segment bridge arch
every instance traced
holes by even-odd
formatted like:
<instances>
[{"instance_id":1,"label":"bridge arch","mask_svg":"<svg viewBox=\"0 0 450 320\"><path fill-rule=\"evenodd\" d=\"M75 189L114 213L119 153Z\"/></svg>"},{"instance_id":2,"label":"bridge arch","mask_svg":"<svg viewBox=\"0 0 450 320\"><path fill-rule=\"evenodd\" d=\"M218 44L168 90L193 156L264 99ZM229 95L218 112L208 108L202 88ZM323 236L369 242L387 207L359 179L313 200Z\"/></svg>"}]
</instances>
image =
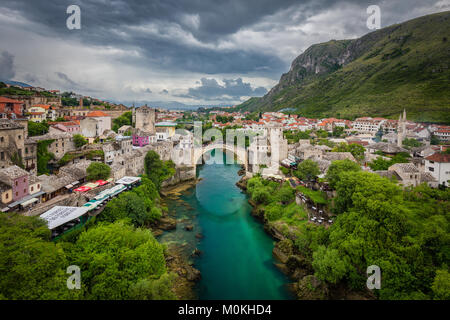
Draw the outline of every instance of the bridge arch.
<instances>
[{"instance_id":1,"label":"bridge arch","mask_svg":"<svg viewBox=\"0 0 450 320\"><path fill-rule=\"evenodd\" d=\"M194 148L193 161L193 165L202 164L201 160L204 154L215 149L227 150L233 153L237 156L238 162L239 164L243 164L246 171L248 168L248 162L247 149L224 143L213 143L205 146Z\"/></svg>"}]
</instances>

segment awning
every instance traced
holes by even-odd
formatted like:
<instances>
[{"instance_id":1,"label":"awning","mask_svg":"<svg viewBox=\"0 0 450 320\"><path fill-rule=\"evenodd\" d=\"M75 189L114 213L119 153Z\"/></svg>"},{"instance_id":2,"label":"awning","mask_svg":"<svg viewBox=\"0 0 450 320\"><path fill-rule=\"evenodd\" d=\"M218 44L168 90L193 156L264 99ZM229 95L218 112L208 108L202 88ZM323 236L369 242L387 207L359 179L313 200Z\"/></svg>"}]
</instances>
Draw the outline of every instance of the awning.
<instances>
[{"instance_id":1,"label":"awning","mask_svg":"<svg viewBox=\"0 0 450 320\"><path fill-rule=\"evenodd\" d=\"M40 196L46 193L44 191L40 191L31 195L29 195L23 198L8 205L9 208L13 208L33 198L39 197Z\"/></svg>"},{"instance_id":2,"label":"awning","mask_svg":"<svg viewBox=\"0 0 450 320\"><path fill-rule=\"evenodd\" d=\"M94 183L98 184L98 186L102 186L107 184L110 182L102 180L99 180Z\"/></svg>"},{"instance_id":3,"label":"awning","mask_svg":"<svg viewBox=\"0 0 450 320\"><path fill-rule=\"evenodd\" d=\"M82 186L78 188L73 191L81 192L85 192L91 190L91 188L86 186Z\"/></svg>"},{"instance_id":4,"label":"awning","mask_svg":"<svg viewBox=\"0 0 450 320\"><path fill-rule=\"evenodd\" d=\"M126 176L116 181L116 184L122 184L127 185L132 184L141 180L141 178L139 177L134 177Z\"/></svg>"},{"instance_id":5,"label":"awning","mask_svg":"<svg viewBox=\"0 0 450 320\"><path fill-rule=\"evenodd\" d=\"M38 200L37 198L33 198L31 199L30 199L22 203L21 204L22 207L24 207L32 204L39 201Z\"/></svg>"},{"instance_id":6,"label":"awning","mask_svg":"<svg viewBox=\"0 0 450 320\"><path fill-rule=\"evenodd\" d=\"M83 186L88 187L92 189L93 189L99 186L98 185L97 183L88 183Z\"/></svg>"},{"instance_id":7,"label":"awning","mask_svg":"<svg viewBox=\"0 0 450 320\"><path fill-rule=\"evenodd\" d=\"M40 216L43 219L47 221L48 227L49 229L53 229L79 217L86 213L89 209L85 207L72 207L56 206L51 209Z\"/></svg>"}]
</instances>

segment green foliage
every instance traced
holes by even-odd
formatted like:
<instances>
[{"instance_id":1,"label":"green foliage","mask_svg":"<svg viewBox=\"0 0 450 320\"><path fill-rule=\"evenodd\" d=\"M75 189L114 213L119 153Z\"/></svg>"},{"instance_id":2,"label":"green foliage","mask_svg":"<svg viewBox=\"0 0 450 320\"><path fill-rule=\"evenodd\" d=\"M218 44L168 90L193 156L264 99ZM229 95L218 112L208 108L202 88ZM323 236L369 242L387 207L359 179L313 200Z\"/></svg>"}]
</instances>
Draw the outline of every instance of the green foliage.
<instances>
[{"instance_id":1,"label":"green foliage","mask_svg":"<svg viewBox=\"0 0 450 320\"><path fill-rule=\"evenodd\" d=\"M300 139L310 139L310 135L311 131L301 131L297 130L295 131L284 131L284 137L289 141L287 142L291 144L299 142Z\"/></svg>"},{"instance_id":2,"label":"green foliage","mask_svg":"<svg viewBox=\"0 0 450 320\"><path fill-rule=\"evenodd\" d=\"M373 170L375 171L382 170L388 170L389 167L397 163L408 163L409 161L409 154L401 153L399 153L392 157L388 160L380 157L377 157L376 159L369 163L369 167Z\"/></svg>"},{"instance_id":3,"label":"green foliage","mask_svg":"<svg viewBox=\"0 0 450 320\"><path fill-rule=\"evenodd\" d=\"M99 179L105 180L109 178L111 172L111 168L107 165L103 163L97 162L92 162L86 170L87 174L87 179L90 180L101 180Z\"/></svg>"},{"instance_id":4,"label":"green foliage","mask_svg":"<svg viewBox=\"0 0 450 320\"><path fill-rule=\"evenodd\" d=\"M321 279L333 283L346 280L352 287L363 289L366 281L365 269L370 265L377 265L381 268L383 276L381 290L374 293L383 299L424 299L432 294L432 284L435 278L435 270L449 260L449 224L445 216L450 208L448 202L441 202L449 197L446 191L434 190L425 185L405 191L390 181L375 174L360 171L358 172L342 172L336 186L335 212L339 215L325 238L319 239L314 236L316 230L307 230L312 233L310 237L302 236L298 242L299 248L309 247L309 252L312 252L312 264L317 276Z\"/></svg>"},{"instance_id":5,"label":"green foliage","mask_svg":"<svg viewBox=\"0 0 450 320\"><path fill-rule=\"evenodd\" d=\"M436 275L432 285L432 289L433 293L435 299L444 300L450 300L450 274L448 270L444 269L442 270L438 270L436 271Z\"/></svg>"},{"instance_id":6,"label":"green foliage","mask_svg":"<svg viewBox=\"0 0 450 320\"><path fill-rule=\"evenodd\" d=\"M27 217L20 215L11 216L3 213L0 217L0 271L0 291L3 299L20 300L76 299L79 294L76 290L68 290L66 284L67 275L65 271L70 264L64 252L60 246L50 241L50 232L45 222L37 217Z\"/></svg>"},{"instance_id":7,"label":"green foliage","mask_svg":"<svg viewBox=\"0 0 450 320\"><path fill-rule=\"evenodd\" d=\"M308 159L303 161L297 166L297 170L293 174L298 178L302 180L306 180L311 181L316 179L319 174L320 176L320 170L316 162L312 160Z\"/></svg>"},{"instance_id":8,"label":"green foliage","mask_svg":"<svg viewBox=\"0 0 450 320\"><path fill-rule=\"evenodd\" d=\"M341 137L343 135L344 131L345 128L343 127L337 126L336 125L333 129L332 135L335 137Z\"/></svg>"},{"instance_id":9,"label":"green foliage","mask_svg":"<svg viewBox=\"0 0 450 320\"><path fill-rule=\"evenodd\" d=\"M276 196L277 200L283 204L287 204L291 202L295 199L295 191L293 188L292 189L288 183L284 183L282 187L277 191Z\"/></svg>"},{"instance_id":10,"label":"green foliage","mask_svg":"<svg viewBox=\"0 0 450 320\"><path fill-rule=\"evenodd\" d=\"M361 167L356 163L350 160L346 159L344 160L339 160L333 161L328 170L326 176L327 181L328 180L329 184L333 189L335 188L337 183L340 179L339 175L344 172L352 171L353 172L357 172L361 170Z\"/></svg>"},{"instance_id":11,"label":"green foliage","mask_svg":"<svg viewBox=\"0 0 450 320\"><path fill-rule=\"evenodd\" d=\"M48 168L48 165L49 161L55 158L54 154L48 151L48 146L55 141L52 138L51 140L47 140L39 141L37 144L37 169L38 175L45 174L49 174L50 172Z\"/></svg>"},{"instance_id":12,"label":"green foliage","mask_svg":"<svg viewBox=\"0 0 450 320\"><path fill-rule=\"evenodd\" d=\"M306 187L302 186L297 186L297 191L299 191L304 194L309 198L316 204L320 204L325 205L328 203L327 197L325 192L319 190L315 191Z\"/></svg>"},{"instance_id":13,"label":"green foliage","mask_svg":"<svg viewBox=\"0 0 450 320\"><path fill-rule=\"evenodd\" d=\"M41 123L34 122L30 121L28 121L28 136L32 137L33 136L38 136L46 134L49 130L49 126L47 122L45 121L44 121Z\"/></svg>"},{"instance_id":14,"label":"green foliage","mask_svg":"<svg viewBox=\"0 0 450 320\"><path fill-rule=\"evenodd\" d=\"M171 287L176 279L178 275L172 273L167 275L167 273L162 275L159 279L154 280L144 279L139 281L135 284L131 286L130 291L130 299L135 300L175 300L177 299L175 295L171 290Z\"/></svg>"},{"instance_id":15,"label":"green foliage","mask_svg":"<svg viewBox=\"0 0 450 320\"><path fill-rule=\"evenodd\" d=\"M217 115L216 117L216 121L224 124L230 122L232 122L234 120L233 116L225 116Z\"/></svg>"},{"instance_id":16,"label":"green foliage","mask_svg":"<svg viewBox=\"0 0 450 320\"><path fill-rule=\"evenodd\" d=\"M126 112L119 117L113 120L112 123L112 130L116 132L117 133L119 128L125 125L127 125L131 126L132 124L132 112L130 111L128 112Z\"/></svg>"},{"instance_id":17,"label":"green foliage","mask_svg":"<svg viewBox=\"0 0 450 320\"><path fill-rule=\"evenodd\" d=\"M88 142L83 136L79 134L75 134L73 137L73 140L76 148L78 149L82 147L84 145L88 143Z\"/></svg>"},{"instance_id":18,"label":"green foliage","mask_svg":"<svg viewBox=\"0 0 450 320\"><path fill-rule=\"evenodd\" d=\"M100 221L114 222L120 220L129 220L134 226L139 227L143 226L160 219L162 215L161 209L157 206L159 203L159 194L153 182L145 176L143 176L141 185L129 191L120 194L119 197L109 201L101 215L96 217Z\"/></svg>"},{"instance_id":19,"label":"green foliage","mask_svg":"<svg viewBox=\"0 0 450 320\"><path fill-rule=\"evenodd\" d=\"M161 183L171 177L175 174L175 165L172 160L166 161L161 161L159 154L152 150L151 150L146 154L144 162L145 170L147 176L154 184L158 190L161 188Z\"/></svg>"},{"instance_id":20,"label":"green foliage","mask_svg":"<svg viewBox=\"0 0 450 320\"><path fill-rule=\"evenodd\" d=\"M315 274L319 279L327 281L334 284L344 277L347 271L347 265L342 259L339 251L335 249L331 249L327 250L324 246L320 246L313 254L313 259L312 266L316 272Z\"/></svg>"},{"instance_id":21,"label":"green foliage","mask_svg":"<svg viewBox=\"0 0 450 320\"><path fill-rule=\"evenodd\" d=\"M287 176L288 175L290 174L290 169L280 166L279 168L282 173Z\"/></svg>"},{"instance_id":22,"label":"green foliage","mask_svg":"<svg viewBox=\"0 0 450 320\"><path fill-rule=\"evenodd\" d=\"M136 298L137 289L142 281L147 280L151 282L158 279L166 273L164 250L163 246L157 242L149 230L137 229L121 221L110 224L101 224L81 234L75 245L68 247L71 263L79 266L82 271L83 291L85 299L127 299ZM157 286L153 290L146 286L146 298L157 298L157 295L148 295L149 292L168 292L160 286L170 285L170 281L163 278L160 283L152 283Z\"/></svg>"},{"instance_id":23,"label":"green foliage","mask_svg":"<svg viewBox=\"0 0 450 320\"><path fill-rule=\"evenodd\" d=\"M349 144L343 143L341 143L333 149L332 152L350 152L356 160L361 161L364 159L364 155L365 149L364 147L358 144L353 143Z\"/></svg>"},{"instance_id":24,"label":"green foliage","mask_svg":"<svg viewBox=\"0 0 450 320\"><path fill-rule=\"evenodd\" d=\"M415 139L411 138L405 138L402 143L405 148L409 149L422 146L422 143L421 143Z\"/></svg>"}]
</instances>

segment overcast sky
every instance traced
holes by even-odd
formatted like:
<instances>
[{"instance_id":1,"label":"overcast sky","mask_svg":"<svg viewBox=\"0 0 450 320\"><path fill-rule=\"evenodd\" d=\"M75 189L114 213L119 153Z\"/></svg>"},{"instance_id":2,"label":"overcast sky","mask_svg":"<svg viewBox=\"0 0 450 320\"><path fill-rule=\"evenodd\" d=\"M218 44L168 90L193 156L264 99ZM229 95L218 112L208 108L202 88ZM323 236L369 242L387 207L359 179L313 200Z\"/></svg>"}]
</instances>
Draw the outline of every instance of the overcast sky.
<instances>
[{"instance_id":1,"label":"overcast sky","mask_svg":"<svg viewBox=\"0 0 450 320\"><path fill-rule=\"evenodd\" d=\"M69 90L99 98L118 101L178 101L188 104L240 103L252 96L262 96L278 81L282 73L287 72L293 59L313 44L335 39L355 38L370 32L366 25L367 15L366 10L369 5L380 5L382 27L431 13L450 10L450 0L333 1L329 0L160 0L70 0L46 1L0 0L0 78L20 81L50 89ZM81 30L67 30L67 7L72 4L80 5L81 13Z\"/></svg>"}]
</instances>

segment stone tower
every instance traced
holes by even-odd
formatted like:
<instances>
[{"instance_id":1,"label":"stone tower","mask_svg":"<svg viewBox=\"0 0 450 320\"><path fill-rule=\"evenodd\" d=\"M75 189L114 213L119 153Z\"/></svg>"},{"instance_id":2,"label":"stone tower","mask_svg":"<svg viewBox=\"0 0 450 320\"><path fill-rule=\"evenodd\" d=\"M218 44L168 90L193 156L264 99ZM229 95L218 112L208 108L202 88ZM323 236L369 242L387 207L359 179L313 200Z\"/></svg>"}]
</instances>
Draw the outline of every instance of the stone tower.
<instances>
[{"instance_id":1,"label":"stone tower","mask_svg":"<svg viewBox=\"0 0 450 320\"><path fill-rule=\"evenodd\" d=\"M156 130L155 129L156 114L155 109L151 108L146 105L138 108L134 108L133 111L133 123L136 129L138 129L142 130L151 134L155 134Z\"/></svg>"},{"instance_id":2,"label":"stone tower","mask_svg":"<svg viewBox=\"0 0 450 320\"><path fill-rule=\"evenodd\" d=\"M279 161L286 159L288 155L288 150L287 141L283 135L283 129L281 124L271 122L267 127L267 134L270 146L271 154L271 166L279 167Z\"/></svg>"},{"instance_id":3,"label":"stone tower","mask_svg":"<svg viewBox=\"0 0 450 320\"><path fill-rule=\"evenodd\" d=\"M398 123L397 128L397 145L398 147L402 147L403 145L403 141L405 137L406 133L406 111L404 108L403 114L404 115L400 114Z\"/></svg>"}]
</instances>

